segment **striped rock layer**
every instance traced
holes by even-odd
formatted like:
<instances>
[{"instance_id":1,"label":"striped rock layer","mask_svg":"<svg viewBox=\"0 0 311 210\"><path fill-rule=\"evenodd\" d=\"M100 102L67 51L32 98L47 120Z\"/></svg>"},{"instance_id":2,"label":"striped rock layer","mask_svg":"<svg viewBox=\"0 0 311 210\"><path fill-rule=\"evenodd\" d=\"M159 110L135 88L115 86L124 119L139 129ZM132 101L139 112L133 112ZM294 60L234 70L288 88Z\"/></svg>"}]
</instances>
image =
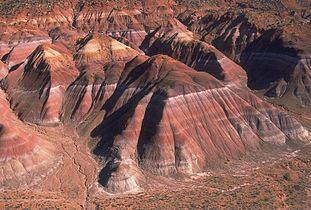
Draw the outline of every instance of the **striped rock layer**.
<instances>
[{"instance_id":1,"label":"striped rock layer","mask_svg":"<svg viewBox=\"0 0 311 210\"><path fill-rule=\"evenodd\" d=\"M20 187L24 185L30 185L39 181L49 175L57 166L60 160L56 155L56 151L53 145L46 140L40 138L37 133L24 126L23 124L11 110L7 101L5 93L0 89L0 108L1 112L0 121L0 182L2 189Z\"/></svg>"},{"instance_id":2,"label":"striped rock layer","mask_svg":"<svg viewBox=\"0 0 311 210\"><path fill-rule=\"evenodd\" d=\"M249 26L244 18L232 29L227 21L220 25L226 27L220 32L219 46L227 39L226 49L217 49L208 43L208 33L199 27L197 31L189 25L185 26L175 18L174 10L165 4L160 5L153 1L144 1L137 9L115 9L111 7L93 7L89 5L77 5L67 8L54 7L51 12L28 19L22 13L13 18L5 19L6 26L1 30L0 43L0 72L1 78L0 107L4 114L0 116L0 182L5 186L18 186L39 181L49 174L57 165L57 157L54 146L37 136L35 132L20 121L28 122L43 126L54 126L63 125L68 131L68 136L77 134L88 139L91 150L99 165L98 181L107 191L115 193L136 190L148 184L150 177L184 175L205 171L211 165L230 159L237 159L248 153L257 152L268 146L276 146L281 148L294 144L310 143L310 135L300 123L287 113L255 96L245 85L247 76L250 83L253 75L260 74L265 68L260 68L259 62L272 68L275 64L266 61L276 60L278 56L270 52L278 52L279 42L269 39L278 36L269 36L266 40L264 34L257 34L257 29L244 31ZM301 84L293 89L295 93L306 101L306 93L309 93L309 60L305 53L300 52L297 69L283 77L277 77L277 87L270 92L283 95L283 84ZM234 62L239 58L245 67L249 67L246 74L243 68ZM283 54L278 61L284 66L288 63ZM222 21L221 17L203 20ZM266 48L267 39L273 49ZM259 83L266 81L258 76ZM189 32L188 28L202 35ZM232 61L225 55L232 54ZM271 76L271 72L267 71L265 75ZM185 20L179 17L185 25ZM279 78L284 78L285 83ZM266 52L262 57L262 51Z\"/></svg>"}]
</instances>

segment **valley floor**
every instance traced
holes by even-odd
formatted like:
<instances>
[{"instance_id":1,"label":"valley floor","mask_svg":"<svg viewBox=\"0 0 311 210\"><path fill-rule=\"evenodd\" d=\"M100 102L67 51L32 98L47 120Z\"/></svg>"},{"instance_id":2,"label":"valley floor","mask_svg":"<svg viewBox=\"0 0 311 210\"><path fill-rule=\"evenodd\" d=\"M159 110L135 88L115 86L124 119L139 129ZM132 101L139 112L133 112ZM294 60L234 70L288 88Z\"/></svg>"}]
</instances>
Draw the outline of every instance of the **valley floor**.
<instances>
[{"instance_id":1,"label":"valley floor","mask_svg":"<svg viewBox=\"0 0 311 210\"><path fill-rule=\"evenodd\" d=\"M45 185L43 190L7 191L0 191L0 209L94 209L221 209L219 208L231 209L311 209L311 145L308 145L303 148L281 154L276 157L262 157L257 160L257 163L247 163L242 160L229 162L221 169L199 174L177 181L173 181L165 187L156 186L145 191L133 194L119 195L109 195L105 193L94 193L95 197L85 197L84 193L83 176L80 182L75 182L77 186L72 186L65 184L54 192L48 190ZM79 176L78 169L73 168L73 173ZM68 197L71 193L74 196ZM71 178L75 179L74 174ZM265 162L264 159L270 159ZM85 165L80 168L87 167ZM49 188L53 189L53 185Z\"/></svg>"}]
</instances>

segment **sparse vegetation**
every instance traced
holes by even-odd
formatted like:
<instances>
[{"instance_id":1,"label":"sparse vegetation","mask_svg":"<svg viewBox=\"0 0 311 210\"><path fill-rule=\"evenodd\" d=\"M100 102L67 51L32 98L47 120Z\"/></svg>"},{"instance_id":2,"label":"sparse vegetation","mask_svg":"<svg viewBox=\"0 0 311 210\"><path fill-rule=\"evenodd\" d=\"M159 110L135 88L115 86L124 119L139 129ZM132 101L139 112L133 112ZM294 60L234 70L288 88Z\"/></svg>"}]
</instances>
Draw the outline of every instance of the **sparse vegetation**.
<instances>
[{"instance_id":1,"label":"sparse vegetation","mask_svg":"<svg viewBox=\"0 0 311 210\"><path fill-rule=\"evenodd\" d=\"M176 2L179 4L186 5L194 7L198 7L203 5L206 4L207 4L215 6L220 6L219 1L211 0L177 0Z\"/></svg>"},{"instance_id":2,"label":"sparse vegetation","mask_svg":"<svg viewBox=\"0 0 311 210\"><path fill-rule=\"evenodd\" d=\"M0 2L0 15L7 17L11 16L16 14L23 9L33 9L32 13L38 15L49 12L53 9L55 5L61 6L62 7L67 5L68 4L76 4L74 3L81 4L86 4L90 5L95 4L100 4L112 2L119 2L123 0L79 0L75 1L65 0L8 0Z\"/></svg>"},{"instance_id":3,"label":"sparse vegetation","mask_svg":"<svg viewBox=\"0 0 311 210\"><path fill-rule=\"evenodd\" d=\"M103 193L92 192L86 182L97 182L97 167L89 169L89 160L84 158L89 156L89 152L76 159L72 158L64 147L70 148L69 144L61 144L66 153L63 157L70 159L63 165L69 169L62 174L62 168L57 172L58 174L50 185L59 184L56 192L49 192L50 188L55 191L56 187L52 186L42 187L42 192L38 192L41 186L36 186L38 191L29 190L25 192L21 190L13 191L0 190L0 209L83 209L83 206L74 203L81 189L75 187L82 183L85 189L85 203L89 202L95 205L97 209L221 209L225 208L232 209L303 209L307 206L310 199L311 146L305 148L295 157L280 159L273 157L275 161L262 163L257 160L261 167L246 166L247 170L237 174L233 174L237 169L232 166L234 160L226 162L226 168L220 172L215 170L222 170L219 165L211 174L197 178L188 178L180 177L180 182L169 183L166 187L157 187L138 194L131 194L113 197ZM0 15L11 16L26 8L39 15L52 11L55 6L65 6L69 0L7 0L0 3ZM276 12L262 12L271 6L264 6L270 2L266 0L261 6L262 10L253 13L253 9L243 11L248 21L261 28L267 27L274 28L284 27L290 22L283 18ZM219 0L176 0L181 4L187 4L198 7L206 3L212 5L219 6ZM120 1L126 0L76 0L77 6L85 4L89 5ZM75 152L74 156L81 153L82 146L72 145L74 147L67 150ZM72 177L77 170L82 177L79 183ZM274 0L271 7L276 7L278 1ZM74 166L78 169L70 169L67 162ZM93 172L95 179L85 174ZM218 14L219 10L212 10L209 12ZM256 6L246 4L247 9ZM61 176L65 176L64 181L59 181ZM63 189L74 186L67 192ZM71 197L67 197L66 193L72 193ZM53 136L56 142L60 139ZM65 183L73 179L72 183ZM257 3L260 1L248 1ZM243 161L242 157L239 161Z\"/></svg>"},{"instance_id":4,"label":"sparse vegetation","mask_svg":"<svg viewBox=\"0 0 311 210\"><path fill-rule=\"evenodd\" d=\"M247 175L235 176L229 174L215 175L199 178L192 187L180 187L173 192L169 190L154 191L114 198L107 198L99 197L95 202L99 209L193 209L220 209L224 208L229 209L292 209L306 209L308 206L308 192L310 185L308 181L308 175L311 171L311 165L309 164L311 159L311 148L310 146L301 151L297 157L271 164L267 164L261 168L256 170L251 170Z\"/></svg>"}]
</instances>

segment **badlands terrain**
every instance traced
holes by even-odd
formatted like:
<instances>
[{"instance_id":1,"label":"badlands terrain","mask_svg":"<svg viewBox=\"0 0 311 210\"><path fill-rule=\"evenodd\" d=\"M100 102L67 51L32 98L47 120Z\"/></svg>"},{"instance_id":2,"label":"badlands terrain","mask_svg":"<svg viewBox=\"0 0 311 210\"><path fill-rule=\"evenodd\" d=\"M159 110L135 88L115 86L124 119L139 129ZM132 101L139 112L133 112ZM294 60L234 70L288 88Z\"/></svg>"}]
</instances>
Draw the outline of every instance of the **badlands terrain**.
<instances>
[{"instance_id":1,"label":"badlands terrain","mask_svg":"<svg viewBox=\"0 0 311 210\"><path fill-rule=\"evenodd\" d=\"M0 209L7 209L311 209L311 1L275 0L268 1L246 0L177 0L130 0L126 1L90 0L0 0Z\"/></svg>"}]
</instances>

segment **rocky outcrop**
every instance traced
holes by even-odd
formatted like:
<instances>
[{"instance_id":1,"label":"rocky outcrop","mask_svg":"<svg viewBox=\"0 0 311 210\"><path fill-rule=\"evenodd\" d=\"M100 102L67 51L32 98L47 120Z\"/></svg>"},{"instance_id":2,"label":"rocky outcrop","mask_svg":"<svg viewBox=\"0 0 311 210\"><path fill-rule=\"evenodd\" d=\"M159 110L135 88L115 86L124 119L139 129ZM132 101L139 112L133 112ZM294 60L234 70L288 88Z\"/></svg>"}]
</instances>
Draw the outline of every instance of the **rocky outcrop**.
<instances>
[{"instance_id":1,"label":"rocky outcrop","mask_svg":"<svg viewBox=\"0 0 311 210\"><path fill-rule=\"evenodd\" d=\"M1 89L0 92L0 106L1 112L0 119L0 182L2 189L10 188L13 189L17 187L34 184L49 175L59 164L60 158L57 158L56 151L53 145L47 141L39 137L35 132L28 129L18 120L16 116L11 110L5 94Z\"/></svg>"}]
</instances>

